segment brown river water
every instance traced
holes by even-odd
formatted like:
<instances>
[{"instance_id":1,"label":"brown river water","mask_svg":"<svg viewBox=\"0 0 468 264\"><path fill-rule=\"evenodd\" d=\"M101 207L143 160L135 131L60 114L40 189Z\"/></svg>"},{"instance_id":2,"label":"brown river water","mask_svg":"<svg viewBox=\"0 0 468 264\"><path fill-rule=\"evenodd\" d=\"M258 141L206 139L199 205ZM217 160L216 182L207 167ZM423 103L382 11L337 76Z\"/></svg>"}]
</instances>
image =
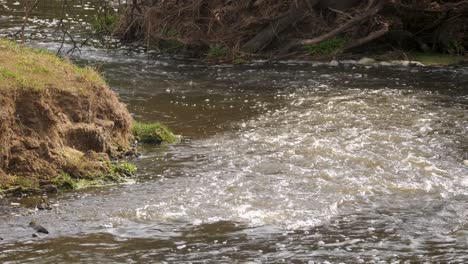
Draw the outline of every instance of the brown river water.
<instances>
[{"instance_id":1,"label":"brown river water","mask_svg":"<svg viewBox=\"0 0 468 264\"><path fill-rule=\"evenodd\" d=\"M468 68L366 66L346 63L336 66L324 63L290 61L273 63L259 61L244 65L206 65L199 62L161 57L150 58L147 54L126 51L124 47L110 51L95 46L86 46L72 58L81 65L97 65L137 120L163 122L185 138L181 143L156 147L141 146L142 157L134 161L138 169L136 183L64 193L48 198L57 205L50 211L34 211L29 198L0 200L0 263L468 263ZM60 35L55 30L59 2L45 0L33 14L27 36L32 40L32 45L55 50L60 46ZM21 24L22 1L0 0L0 35L16 32ZM86 23L95 12L92 1L69 1L73 3L71 23ZM50 234L33 239L28 223L34 219L50 230ZM10 206L18 201L22 206Z\"/></svg>"}]
</instances>

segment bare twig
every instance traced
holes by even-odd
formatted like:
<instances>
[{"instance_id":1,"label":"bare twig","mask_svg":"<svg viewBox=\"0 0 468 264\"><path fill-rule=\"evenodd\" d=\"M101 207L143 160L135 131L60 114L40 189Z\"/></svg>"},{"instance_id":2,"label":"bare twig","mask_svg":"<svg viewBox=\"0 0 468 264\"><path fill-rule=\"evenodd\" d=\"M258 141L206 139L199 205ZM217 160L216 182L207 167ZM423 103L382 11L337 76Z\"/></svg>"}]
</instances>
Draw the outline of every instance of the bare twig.
<instances>
[{"instance_id":1,"label":"bare twig","mask_svg":"<svg viewBox=\"0 0 468 264\"><path fill-rule=\"evenodd\" d=\"M25 44L25 31L27 24L27 22L31 13L36 6L38 4L39 0L34 0L34 2L30 0L29 0L26 2L25 9L25 14L23 18L23 23L21 29L16 32L13 36L16 36L21 33L21 36L22 44Z\"/></svg>"},{"instance_id":2,"label":"bare twig","mask_svg":"<svg viewBox=\"0 0 468 264\"><path fill-rule=\"evenodd\" d=\"M64 24L65 14L65 10L68 6L68 0L64 0L62 4L61 15L59 22L59 27L63 34L62 37L61 44L58 50L57 51L57 55L60 55L64 45L67 36L71 41L74 46L66 52L67 55L71 54L76 50L81 51L74 39L67 29L65 23Z\"/></svg>"}]
</instances>

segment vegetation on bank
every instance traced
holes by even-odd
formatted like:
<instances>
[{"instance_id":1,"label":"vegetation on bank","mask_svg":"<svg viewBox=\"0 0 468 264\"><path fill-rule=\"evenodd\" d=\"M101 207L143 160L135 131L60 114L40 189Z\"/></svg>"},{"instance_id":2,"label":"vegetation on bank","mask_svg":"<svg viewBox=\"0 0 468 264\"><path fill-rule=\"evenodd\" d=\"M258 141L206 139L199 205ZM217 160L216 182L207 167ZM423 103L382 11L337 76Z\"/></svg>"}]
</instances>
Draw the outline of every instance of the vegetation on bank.
<instances>
[{"instance_id":1,"label":"vegetation on bank","mask_svg":"<svg viewBox=\"0 0 468 264\"><path fill-rule=\"evenodd\" d=\"M338 54L343 48L348 41L346 38L340 37L336 37L316 44L308 44L304 45L304 49L308 54L316 57L325 56L329 57Z\"/></svg>"},{"instance_id":2,"label":"vegetation on bank","mask_svg":"<svg viewBox=\"0 0 468 264\"><path fill-rule=\"evenodd\" d=\"M143 142L160 143L164 141L175 142L176 138L166 127L158 123L152 124L145 124L133 121L126 108L98 73L90 68L77 66L46 51L26 47L0 38L0 143L0 192L55 191L59 189L79 189L91 186L98 186L126 182L134 175L136 167L125 160L136 156L136 150L131 148L130 143L137 137Z\"/></svg>"},{"instance_id":3,"label":"vegetation on bank","mask_svg":"<svg viewBox=\"0 0 468 264\"><path fill-rule=\"evenodd\" d=\"M45 92L46 89L50 88L72 92L77 92L85 94L87 86L91 85L104 86L106 83L98 73L89 67L81 67L71 64L68 60L60 58L51 53L46 50L30 48L19 45L11 41L0 38L0 90L16 90L21 89L25 90L29 89L39 92Z\"/></svg>"},{"instance_id":4,"label":"vegetation on bank","mask_svg":"<svg viewBox=\"0 0 468 264\"><path fill-rule=\"evenodd\" d=\"M100 16L96 16L92 22L90 24L94 32L103 34L107 33L111 33L114 30L119 18L120 17L116 14L108 14Z\"/></svg>"},{"instance_id":5,"label":"vegetation on bank","mask_svg":"<svg viewBox=\"0 0 468 264\"><path fill-rule=\"evenodd\" d=\"M75 176L71 176L65 172L46 181L41 180L32 175L28 176L10 176L8 180L0 182L0 193L38 193L43 191L48 192L56 192L60 190L77 190L92 187L99 187L132 181L134 174L137 170L135 166L127 161L117 162L110 162L108 161L102 164L106 167L106 172L102 172L100 171L95 174L91 174L78 178Z\"/></svg>"},{"instance_id":6,"label":"vegetation on bank","mask_svg":"<svg viewBox=\"0 0 468 264\"><path fill-rule=\"evenodd\" d=\"M247 61L253 58L283 59L296 58L331 59L346 53L366 53L377 48L378 52L400 50L404 52L441 53L462 56L467 53L468 47L467 22L468 2L452 0L444 1L430 1L345 0L341 1L325 0L254 1L250 0L234 1L151 1L135 0L127 7L116 26L113 34L125 42L138 42L150 49L171 53L177 52L193 57L203 57L210 61Z\"/></svg>"}]
</instances>

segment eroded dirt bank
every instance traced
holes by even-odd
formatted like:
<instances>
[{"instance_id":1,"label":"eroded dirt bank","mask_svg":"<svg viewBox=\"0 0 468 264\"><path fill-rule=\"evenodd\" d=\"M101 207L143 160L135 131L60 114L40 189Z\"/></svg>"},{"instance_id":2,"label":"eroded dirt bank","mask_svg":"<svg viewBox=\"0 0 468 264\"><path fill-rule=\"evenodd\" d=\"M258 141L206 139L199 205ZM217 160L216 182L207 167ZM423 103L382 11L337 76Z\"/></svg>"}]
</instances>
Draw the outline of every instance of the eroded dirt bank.
<instances>
[{"instance_id":1,"label":"eroded dirt bank","mask_svg":"<svg viewBox=\"0 0 468 264\"><path fill-rule=\"evenodd\" d=\"M74 185L79 180L93 182L117 177L118 166L110 162L113 155L127 148L131 137L132 120L125 106L119 102L117 95L110 89L99 75L91 69L78 67L53 55L36 50L21 47L8 41L0 40L0 189L41 189L54 188L58 185Z\"/></svg>"}]
</instances>

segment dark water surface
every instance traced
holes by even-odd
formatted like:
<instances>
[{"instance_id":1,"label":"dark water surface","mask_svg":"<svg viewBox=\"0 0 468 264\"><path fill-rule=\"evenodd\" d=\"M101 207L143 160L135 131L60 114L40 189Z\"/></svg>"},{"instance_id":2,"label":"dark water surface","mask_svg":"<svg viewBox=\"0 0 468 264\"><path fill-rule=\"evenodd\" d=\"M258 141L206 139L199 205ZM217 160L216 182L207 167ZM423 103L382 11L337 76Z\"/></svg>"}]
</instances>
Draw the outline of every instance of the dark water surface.
<instances>
[{"instance_id":1,"label":"dark water surface","mask_svg":"<svg viewBox=\"0 0 468 264\"><path fill-rule=\"evenodd\" d=\"M233 263L323 262L336 263L468 263L468 69L455 69L412 67L387 67L290 62L211 66L189 61L163 58L150 59L144 54L127 53L124 49L108 52L100 48L87 46L73 58L80 64L99 65L111 86L127 104L135 119L148 121L161 120L188 140L178 144L143 148L143 157L135 161L139 169L137 183L61 194L50 199L58 204L52 211L36 211L26 207L11 207L12 200L0 200L0 263L152 263L156 262ZM59 45L52 27L43 21L52 21L56 13L46 4L36 11L37 27L31 29L34 45L54 49ZM0 2L12 9L0 11L1 35L13 31L20 23L20 6L9 0ZM34 219L49 229L50 235L34 239L27 223ZM74 10L79 15L92 15L92 4L82 1ZM45 30L49 37L36 36ZM20 203L28 205L28 198Z\"/></svg>"}]
</instances>

